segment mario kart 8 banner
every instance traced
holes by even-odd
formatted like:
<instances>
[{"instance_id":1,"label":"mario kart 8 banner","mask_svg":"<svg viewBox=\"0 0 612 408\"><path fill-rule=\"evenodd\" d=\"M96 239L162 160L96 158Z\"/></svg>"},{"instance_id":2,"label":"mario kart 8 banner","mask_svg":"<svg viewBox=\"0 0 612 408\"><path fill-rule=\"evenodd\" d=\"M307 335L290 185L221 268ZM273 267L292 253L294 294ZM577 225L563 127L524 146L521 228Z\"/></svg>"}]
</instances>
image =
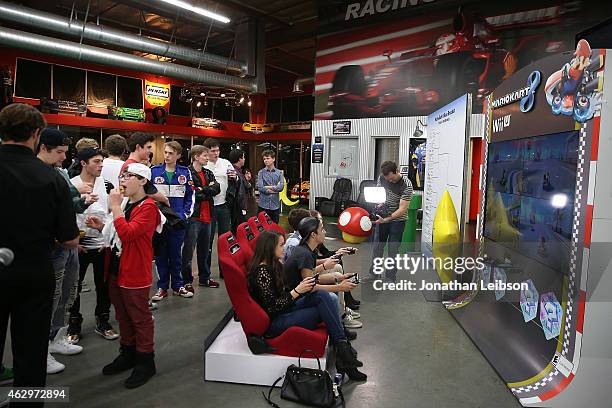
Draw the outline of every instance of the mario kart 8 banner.
<instances>
[{"instance_id":1,"label":"mario kart 8 banner","mask_svg":"<svg viewBox=\"0 0 612 408\"><path fill-rule=\"evenodd\" d=\"M427 115L465 93L472 93L475 113L481 111L484 99L500 84L522 68L537 60L566 51L574 51L576 34L600 22L604 16L612 15L612 2L599 2L596 7L585 1L560 1L471 2L446 0L419 1L383 0L353 1L331 0L320 5L315 75L315 119L336 119ZM597 108L592 96L594 83L580 72L594 73L598 61L580 55L577 60L565 67L558 66L556 76L539 78L539 87L549 92L550 103L556 114L572 116L576 121L586 120Z\"/></svg>"}]
</instances>

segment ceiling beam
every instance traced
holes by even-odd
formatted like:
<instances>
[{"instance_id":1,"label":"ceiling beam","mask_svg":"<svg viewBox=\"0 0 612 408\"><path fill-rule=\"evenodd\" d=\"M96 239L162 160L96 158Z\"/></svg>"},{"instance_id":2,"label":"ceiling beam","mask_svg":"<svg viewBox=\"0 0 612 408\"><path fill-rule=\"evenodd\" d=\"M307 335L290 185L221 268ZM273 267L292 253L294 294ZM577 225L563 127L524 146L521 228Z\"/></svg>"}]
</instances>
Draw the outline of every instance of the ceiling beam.
<instances>
[{"instance_id":1,"label":"ceiling beam","mask_svg":"<svg viewBox=\"0 0 612 408\"><path fill-rule=\"evenodd\" d=\"M293 25L293 23L280 18L273 15L274 14L247 4L239 0L220 0L220 3L225 5L230 8L244 13L251 16L259 17L271 22L278 24L284 27L289 27Z\"/></svg>"}]
</instances>

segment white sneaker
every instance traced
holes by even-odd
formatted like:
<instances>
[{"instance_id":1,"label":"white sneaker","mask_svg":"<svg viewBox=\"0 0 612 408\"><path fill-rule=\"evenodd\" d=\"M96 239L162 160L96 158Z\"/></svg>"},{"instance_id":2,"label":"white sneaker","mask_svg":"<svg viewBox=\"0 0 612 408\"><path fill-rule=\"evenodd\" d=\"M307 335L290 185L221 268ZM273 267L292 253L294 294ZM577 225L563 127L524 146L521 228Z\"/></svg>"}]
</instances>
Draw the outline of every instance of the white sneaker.
<instances>
[{"instance_id":1,"label":"white sneaker","mask_svg":"<svg viewBox=\"0 0 612 408\"><path fill-rule=\"evenodd\" d=\"M168 291L160 288L152 297L151 300L153 302L158 302L168 297Z\"/></svg>"},{"instance_id":2,"label":"white sneaker","mask_svg":"<svg viewBox=\"0 0 612 408\"><path fill-rule=\"evenodd\" d=\"M67 329L68 328L64 327L59 330L54 339L54 340L49 342L49 346L48 353L56 353L64 355L73 355L81 353L83 351L83 347L78 345L69 343L67 339L66 334Z\"/></svg>"},{"instance_id":3,"label":"white sneaker","mask_svg":"<svg viewBox=\"0 0 612 408\"><path fill-rule=\"evenodd\" d=\"M346 329L352 329L361 328L364 324L354 319L348 312L342 320L343 323Z\"/></svg>"},{"instance_id":4,"label":"white sneaker","mask_svg":"<svg viewBox=\"0 0 612 408\"><path fill-rule=\"evenodd\" d=\"M361 315L360 313L353 310L347 307L346 308L346 314L349 315L354 319L358 319L362 316Z\"/></svg>"},{"instance_id":5,"label":"white sneaker","mask_svg":"<svg viewBox=\"0 0 612 408\"><path fill-rule=\"evenodd\" d=\"M185 287L181 287L178 289L173 289L173 294L176 295L180 296L184 298L189 298L193 297L194 294L193 293L186 290Z\"/></svg>"},{"instance_id":6,"label":"white sneaker","mask_svg":"<svg viewBox=\"0 0 612 408\"><path fill-rule=\"evenodd\" d=\"M65 365L57 361L52 355L48 353L47 358L47 374L53 374L61 372L65 369Z\"/></svg>"}]
</instances>

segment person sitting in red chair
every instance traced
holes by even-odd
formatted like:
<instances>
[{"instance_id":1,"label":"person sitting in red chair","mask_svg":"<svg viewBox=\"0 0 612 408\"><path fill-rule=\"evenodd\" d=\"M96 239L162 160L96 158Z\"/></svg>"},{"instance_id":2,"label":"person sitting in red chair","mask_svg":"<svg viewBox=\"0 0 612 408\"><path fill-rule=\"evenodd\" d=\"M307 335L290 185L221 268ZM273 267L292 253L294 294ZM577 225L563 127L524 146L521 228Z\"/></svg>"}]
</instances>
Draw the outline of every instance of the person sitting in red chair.
<instances>
[{"instance_id":1,"label":"person sitting in red chair","mask_svg":"<svg viewBox=\"0 0 612 408\"><path fill-rule=\"evenodd\" d=\"M350 378L363 381L367 379L366 375L357 371L357 367L364 366L354 355L348 342L338 312L337 300L330 292L316 289L317 277L306 277L292 289L286 287L283 278L282 266L279 261L283 254L284 237L276 231L267 230L261 233L258 237L250 270L247 276L249 291L254 300L263 308L270 318L270 325L266 331L265 336L270 337L276 337L292 326L298 326L312 330L316 328L321 322L325 323L336 353L336 368L339 373L348 373Z\"/></svg>"}]
</instances>

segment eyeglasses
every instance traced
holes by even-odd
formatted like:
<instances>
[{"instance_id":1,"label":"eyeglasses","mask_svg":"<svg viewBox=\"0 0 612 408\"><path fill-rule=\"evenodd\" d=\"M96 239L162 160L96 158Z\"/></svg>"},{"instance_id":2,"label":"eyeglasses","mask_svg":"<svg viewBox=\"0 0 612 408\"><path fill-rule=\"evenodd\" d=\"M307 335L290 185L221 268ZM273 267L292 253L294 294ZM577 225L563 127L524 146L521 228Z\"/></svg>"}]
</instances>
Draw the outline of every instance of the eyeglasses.
<instances>
[{"instance_id":1,"label":"eyeglasses","mask_svg":"<svg viewBox=\"0 0 612 408\"><path fill-rule=\"evenodd\" d=\"M125 172L118 177L121 179L128 179L132 177L138 177L138 175L131 173Z\"/></svg>"}]
</instances>

